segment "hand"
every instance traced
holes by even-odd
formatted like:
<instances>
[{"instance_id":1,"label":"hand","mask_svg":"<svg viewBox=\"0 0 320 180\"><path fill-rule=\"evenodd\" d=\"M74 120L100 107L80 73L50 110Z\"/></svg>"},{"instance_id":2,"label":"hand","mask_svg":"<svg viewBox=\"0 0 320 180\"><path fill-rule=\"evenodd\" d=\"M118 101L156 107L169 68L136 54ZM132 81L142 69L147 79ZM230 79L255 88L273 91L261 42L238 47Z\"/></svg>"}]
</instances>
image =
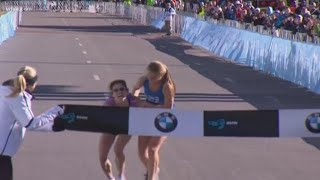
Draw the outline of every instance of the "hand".
<instances>
[{"instance_id":1,"label":"hand","mask_svg":"<svg viewBox=\"0 0 320 180\"><path fill-rule=\"evenodd\" d=\"M54 132L58 132L62 131L66 129L64 124L64 120L59 117L61 116L57 116L54 120L54 125L53 123L52 129Z\"/></svg>"},{"instance_id":2,"label":"hand","mask_svg":"<svg viewBox=\"0 0 320 180\"><path fill-rule=\"evenodd\" d=\"M64 114L65 108L65 106L63 105L57 105L59 106L56 106L60 108L58 112L59 116L60 115Z\"/></svg>"}]
</instances>

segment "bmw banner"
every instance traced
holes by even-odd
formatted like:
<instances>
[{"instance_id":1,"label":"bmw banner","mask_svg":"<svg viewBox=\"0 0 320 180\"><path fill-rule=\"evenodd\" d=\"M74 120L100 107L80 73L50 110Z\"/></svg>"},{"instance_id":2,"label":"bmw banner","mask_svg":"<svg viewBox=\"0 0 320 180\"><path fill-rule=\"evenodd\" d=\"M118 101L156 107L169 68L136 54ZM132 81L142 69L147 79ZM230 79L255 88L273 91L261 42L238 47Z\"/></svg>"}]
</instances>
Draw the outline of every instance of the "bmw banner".
<instances>
[{"instance_id":1,"label":"bmw banner","mask_svg":"<svg viewBox=\"0 0 320 180\"><path fill-rule=\"evenodd\" d=\"M55 126L58 123L63 125L65 129L77 131L98 132L104 132L114 134L128 134L128 126L129 108L127 107L121 108L123 107L112 107L96 106L74 105L65 105L64 114L58 117L55 121Z\"/></svg>"},{"instance_id":2,"label":"bmw banner","mask_svg":"<svg viewBox=\"0 0 320 180\"><path fill-rule=\"evenodd\" d=\"M260 110L258 111L204 111L204 136L223 136L246 137L279 137L278 118L278 110Z\"/></svg>"},{"instance_id":3,"label":"bmw banner","mask_svg":"<svg viewBox=\"0 0 320 180\"><path fill-rule=\"evenodd\" d=\"M183 111L161 109L156 109L136 108L130 108L129 117L129 134L132 135L164 136L197 136L195 137L203 136L203 112Z\"/></svg>"},{"instance_id":4,"label":"bmw banner","mask_svg":"<svg viewBox=\"0 0 320 180\"><path fill-rule=\"evenodd\" d=\"M197 111L170 109L144 108L139 108L127 107L123 108L117 107L92 106L82 105L65 105L65 112L55 120L55 125L63 125L67 130L108 133L117 134L124 134L140 136L164 136L187 137L219 136L228 137L320 137L320 110L315 110L311 109L307 110L269 110L225 111Z\"/></svg>"},{"instance_id":5,"label":"bmw banner","mask_svg":"<svg viewBox=\"0 0 320 180\"><path fill-rule=\"evenodd\" d=\"M296 109L294 110L279 110L279 115L280 123L279 121L280 129L280 136L283 137L320 137L320 110L318 109L312 109L300 110Z\"/></svg>"}]
</instances>

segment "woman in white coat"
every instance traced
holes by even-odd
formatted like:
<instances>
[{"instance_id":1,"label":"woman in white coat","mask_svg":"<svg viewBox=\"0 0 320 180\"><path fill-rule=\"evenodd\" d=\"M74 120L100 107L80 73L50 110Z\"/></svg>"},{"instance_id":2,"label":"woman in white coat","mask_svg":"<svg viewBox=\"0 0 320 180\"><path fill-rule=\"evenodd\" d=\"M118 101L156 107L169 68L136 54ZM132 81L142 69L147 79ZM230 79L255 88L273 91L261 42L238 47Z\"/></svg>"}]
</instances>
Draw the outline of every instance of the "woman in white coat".
<instances>
[{"instance_id":1,"label":"woman in white coat","mask_svg":"<svg viewBox=\"0 0 320 180\"><path fill-rule=\"evenodd\" d=\"M12 158L19 149L24 137L26 130L47 131L53 131L52 127L55 118L59 115L63 113L63 108L59 106L53 107L46 112L36 117L34 115L31 109L31 103L32 97L31 92L36 88L38 76L36 70L31 67L27 66L20 69L14 79L7 81L4 84L0 85L0 174L1 180L12 180L13 178Z\"/></svg>"}]
</instances>

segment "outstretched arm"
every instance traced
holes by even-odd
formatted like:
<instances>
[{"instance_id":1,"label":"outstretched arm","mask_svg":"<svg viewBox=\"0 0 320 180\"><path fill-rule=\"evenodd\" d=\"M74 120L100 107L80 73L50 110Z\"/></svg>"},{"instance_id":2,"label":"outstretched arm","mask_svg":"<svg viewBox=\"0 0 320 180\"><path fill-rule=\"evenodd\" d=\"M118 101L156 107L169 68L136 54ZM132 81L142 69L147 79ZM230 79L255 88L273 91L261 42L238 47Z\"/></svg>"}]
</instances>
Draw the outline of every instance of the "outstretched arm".
<instances>
[{"instance_id":1,"label":"outstretched arm","mask_svg":"<svg viewBox=\"0 0 320 180\"><path fill-rule=\"evenodd\" d=\"M28 129L28 130L47 131L52 131L53 120L59 115L63 113L63 108L56 106L50 109L46 112L36 117L34 115L31 109L30 105L23 94L22 93L21 95L8 99L7 103L12 112L15 117L18 124Z\"/></svg>"}]
</instances>

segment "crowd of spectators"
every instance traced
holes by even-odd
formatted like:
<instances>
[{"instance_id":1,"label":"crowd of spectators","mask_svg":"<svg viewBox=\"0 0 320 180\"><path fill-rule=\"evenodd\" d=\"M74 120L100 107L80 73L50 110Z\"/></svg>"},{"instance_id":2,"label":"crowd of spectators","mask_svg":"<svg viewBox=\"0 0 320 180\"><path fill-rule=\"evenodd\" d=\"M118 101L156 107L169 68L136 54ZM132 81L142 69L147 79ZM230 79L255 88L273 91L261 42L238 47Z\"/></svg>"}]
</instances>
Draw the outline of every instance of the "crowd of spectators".
<instances>
[{"instance_id":1,"label":"crowd of spectators","mask_svg":"<svg viewBox=\"0 0 320 180\"><path fill-rule=\"evenodd\" d=\"M306 0L296 1L298 0L293 0L289 2L283 1L275 2L272 6L263 8L259 7L254 7L252 1L236 0L212 0L208 1L202 0L190 0L188 7L183 9L188 9L206 18L210 18L218 20L222 20L225 19L238 21L244 23L249 23L253 25L259 25L271 30L282 29L290 31L294 34L299 33L307 33L310 37L320 36L320 14L318 2L314 1L307 2ZM178 10L182 10L183 3L178 0L164 0L167 1L171 1Z\"/></svg>"}]
</instances>

